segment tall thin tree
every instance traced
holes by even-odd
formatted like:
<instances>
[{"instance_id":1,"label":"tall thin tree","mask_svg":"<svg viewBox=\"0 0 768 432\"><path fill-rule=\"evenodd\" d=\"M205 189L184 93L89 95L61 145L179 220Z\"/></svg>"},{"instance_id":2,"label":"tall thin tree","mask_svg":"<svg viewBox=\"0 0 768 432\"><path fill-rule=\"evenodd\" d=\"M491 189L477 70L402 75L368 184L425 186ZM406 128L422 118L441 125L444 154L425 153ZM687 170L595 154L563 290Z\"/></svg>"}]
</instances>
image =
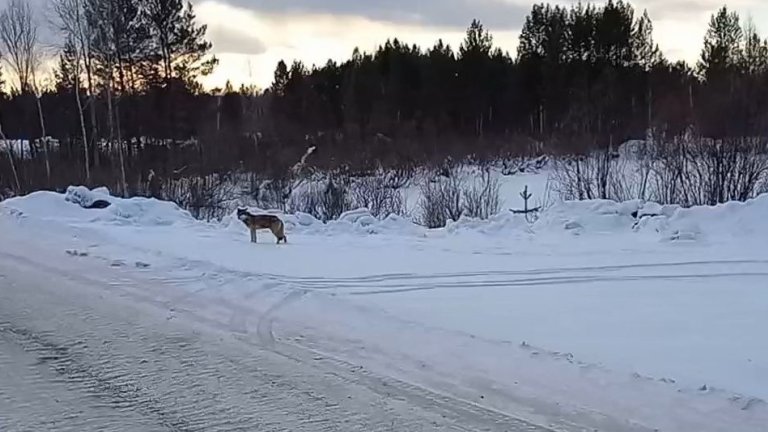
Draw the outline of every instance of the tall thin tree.
<instances>
[{"instance_id":1,"label":"tall thin tree","mask_svg":"<svg viewBox=\"0 0 768 432\"><path fill-rule=\"evenodd\" d=\"M31 7L27 0L11 0L4 10L0 14L0 38L5 54L4 59L16 75L19 83L18 91L22 94L28 94L33 92L33 79L34 71L39 63L37 48L38 39L37 28L35 24Z\"/></svg>"},{"instance_id":2,"label":"tall thin tree","mask_svg":"<svg viewBox=\"0 0 768 432\"><path fill-rule=\"evenodd\" d=\"M52 6L57 19L56 25L66 41L64 50L70 49L73 56L73 69L72 74L74 91L83 142L86 182L90 183L91 173L90 168L92 159L95 166L99 166L98 150L95 143L90 141L87 131L85 117L86 104L83 104L83 99L81 94L83 85L81 81L85 73L86 81L87 104L91 117L91 139L95 141L97 134L97 128L91 54L89 32L84 9L84 0L52 0ZM93 148L93 158L91 158L91 148Z\"/></svg>"},{"instance_id":3,"label":"tall thin tree","mask_svg":"<svg viewBox=\"0 0 768 432\"><path fill-rule=\"evenodd\" d=\"M41 102L42 93L36 80L41 59L38 41L38 28L29 2L24 0L12 0L0 14L0 40L6 53L5 59L16 74L19 82L19 91L21 95L33 95L36 102L41 131L40 139L43 145L47 178L49 187L51 183L51 171L48 138L46 132L45 122Z\"/></svg>"}]
</instances>

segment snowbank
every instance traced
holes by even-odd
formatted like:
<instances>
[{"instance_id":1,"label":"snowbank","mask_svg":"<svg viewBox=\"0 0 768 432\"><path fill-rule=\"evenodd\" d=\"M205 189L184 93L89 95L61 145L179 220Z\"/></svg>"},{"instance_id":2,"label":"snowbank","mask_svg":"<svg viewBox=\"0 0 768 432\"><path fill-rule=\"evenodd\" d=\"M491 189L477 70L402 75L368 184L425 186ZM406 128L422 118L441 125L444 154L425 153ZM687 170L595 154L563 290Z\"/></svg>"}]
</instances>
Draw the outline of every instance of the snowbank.
<instances>
[{"instance_id":1,"label":"snowbank","mask_svg":"<svg viewBox=\"0 0 768 432\"><path fill-rule=\"evenodd\" d=\"M524 216L505 211L485 220L464 217L441 229L429 230L406 218L392 215L382 220L376 218L365 208L345 212L336 220L325 223L306 213L286 214L278 211L250 208L251 212L276 214L283 219L288 233L314 235L334 235L441 236L474 233L497 236L511 236L568 233L575 235L605 235L620 234L653 236L661 240L691 240L729 236L755 238L768 235L768 194L743 203L734 202L711 207L682 208L678 206L667 206L635 200L623 202L604 200L572 201L561 202L541 212L533 223L529 223ZM88 189L81 186L72 186L63 194L48 192L39 192L7 200L0 205L18 216L70 222L115 224L141 226L164 226L180 224L202 224L174 203L139 197L125 199L112 196L106 188ZM233 212L213 227L240 233L246 229ZM110 203L109 207L102 209L88 207L99 200Z\"/></svg>"},{"instance_id":2,"label":"snowbank","mask_svg":"<svg viewBox=\"0 0 768 432\"><path fill-rule=\"evenodd\" d=\"M91 190L83 186L69 186L66 191L65 196L65 201L73 203L87 209L94 207L94 204L100 202L112 203L109 190L104 187Z\"/></svg>"},{"instance_id":3,"label":"snowbank","mask_svg":"<svg viewBox=\"0 0 768 432\"><path fill-rule=\"evenodd\" d=\"M533 225L533 231L539 233L563 231L570 232L575 235L635 233L659 236L661 240L690 240L729 237L758 237L768 235L768 226L765 222L768 217L768 193L746 202L731 202L715 206L703 206L688 208L672 205L665 205L637 200L618 202L606 200L572 201L562 202L541 213L539 218Z\"/></svg>"},{"instance_id":4,"label":"snowbank","mask_svg":"<svg viewBox=\"0 0 768 432\"><path fill-rule=\"evenodd\" d=\"M731 202L714 206L703 206L688 208L682 208L675 206L662 206L657 213L659 216L650 217L642 220L637 224L639 229L652 229L672 239L707 239L732 237L741 238L765 238L768 234L768 193L746 202Z\"/></svg>"},{"instance_id":5,"label":"snowbank","mask_svg":"<svg viewBox=\"0 0 768 432\"><path fill-rule=\"evenodd\" d=\"M368 209L363 208L349 211L344 213L336 220L325 223L309 214L300 212L288 214L273 210L265 210L249 206L249 211L254 214L261 213L274 214L282 219L288 233L296 233L322 235L341 235L345 234L360 235L400 235L423 236L426 230L407 219L396 215L390 215L381 221L372 215ZM237 219L235 211L222 220L222 224L226 230L239 232L245 230L244 225Z\"/></svg>"},{"instance_id":6,"label":"snowbank","mask_svg":"<svg viewBox=\"0 0 768 432\"><path fill-rule=\"evenodd\" d=\"M635 221L634 215L644 206L641 201L618 202L606 200L589 200L587 201L567 201L559 203L541 213L533 228L537 232L555 232L565 230L577 235L586 233L603 234L630 231Z\"/></svg>"},{"instance_id":7,"label":"snowbank","mask_svg":"<svg viewBox=\"0 0 768 432\"><path fill-rule=\"evenodd\" d=\"M487 220L481 220L476 218L462 217L457 222L449 221L444 230L447 233L455 234L465 232L477 232L483 234L534 234L530 226L524 215L516 214L509 212L503 212L492 216Z\"/></svg>"},{"instance_id":8,"label":"snowbank","mask_svg":"<svg viewBox=\"0 0 768 432\"><path fill-rule=\"evenodd\" d=\"M59 220L69 222L93 223L98 222L109 224L144 226L165 226L179 224L197 223L190 213L178 207L175 203L149 198L138 197L127 199L111 196L106 188L98 188L91 190L82 186L70 186L64 194L46 191L36 192L25 196L13 198L5 201L0 205L6 208L18 217L29 217L44 220ZM106 208L86 208L98 200L108 201L110 205Z\"/></svg>"}]
</instances>

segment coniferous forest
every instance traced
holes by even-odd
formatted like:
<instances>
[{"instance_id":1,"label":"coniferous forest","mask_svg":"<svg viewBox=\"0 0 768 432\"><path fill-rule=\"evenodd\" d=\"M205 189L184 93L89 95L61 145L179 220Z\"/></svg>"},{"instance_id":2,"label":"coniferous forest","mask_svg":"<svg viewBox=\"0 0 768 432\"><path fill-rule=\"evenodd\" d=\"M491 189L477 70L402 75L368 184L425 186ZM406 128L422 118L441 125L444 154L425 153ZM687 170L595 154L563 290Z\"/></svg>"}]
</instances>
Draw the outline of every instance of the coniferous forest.
<instances>
[{"instance_id":1,"label":"coniferous forest","mask_svg":"<svg viewBox=\"0 0 768 432\"><path fill-rule=\"evenodd\" d=\"M310 66L294 60L276 64L272 86L264 90L246 86L205 89L197 82L218 65L204 27L197 22L192 5L179 0L49 0L55 17L46 22L23 0L13 0L0 14L0 54L3 70L0 116L4 146L0 161L0 196L6 197L39 189L61 189L71 184L106 185L122 195L162 195L162 181L243 172L265 178L282 178L311 145L316 148L307 163L321 170L345 169L354 172L440 164L446 157L483 159L545 153L574 155L613 148L630 139L673 140L686 134L724 140L768 137L768 41L753 24L724 7L712 15L696 65L665 58L654 39L652 18L620 0L601 6L586 4L567 7L536 3L522 25L517 52L507 52L495 46L492 31L469 17L465 40L457 47L438 41L432 46L417 46L400 39L384 40L374 52L355 50L346 61ZM54 76L42 78L39 34L43 25L51 27L61 41Z\"/></svg>"}]
</instances>

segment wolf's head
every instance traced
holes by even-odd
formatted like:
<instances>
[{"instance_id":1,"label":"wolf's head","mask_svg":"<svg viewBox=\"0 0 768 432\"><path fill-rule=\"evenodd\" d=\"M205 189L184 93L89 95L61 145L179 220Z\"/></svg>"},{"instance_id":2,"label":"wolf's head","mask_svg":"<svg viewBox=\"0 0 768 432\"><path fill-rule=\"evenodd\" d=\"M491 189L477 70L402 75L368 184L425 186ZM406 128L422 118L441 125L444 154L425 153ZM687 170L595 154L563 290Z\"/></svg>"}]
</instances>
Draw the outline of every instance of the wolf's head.
<instances>
[{"instance_id":1,"label":"wolf's head","mask_svg":"<svg viewBox=\"0 0 768 432\"><path fill-rule=\"evenodd\" d=\"M237 210L237 216L239 220L244 221L250 216L250 214L247 208L242 208L238 207Z\"/></svg>"}]
</instances>

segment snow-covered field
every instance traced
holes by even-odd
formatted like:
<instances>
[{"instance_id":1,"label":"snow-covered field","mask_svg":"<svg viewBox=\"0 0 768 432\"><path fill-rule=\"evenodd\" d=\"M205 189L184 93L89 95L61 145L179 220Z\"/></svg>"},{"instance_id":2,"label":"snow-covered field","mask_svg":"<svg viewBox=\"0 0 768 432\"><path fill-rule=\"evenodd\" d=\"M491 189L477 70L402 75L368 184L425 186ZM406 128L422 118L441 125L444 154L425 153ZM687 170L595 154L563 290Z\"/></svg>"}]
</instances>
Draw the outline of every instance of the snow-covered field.
<instances>
[{"instance_id":1,"label":"snow-covered field","mask_svg":"<svg viewBox=\"0 0 768 432\"><path fill-rule=\"evenodd\" d=\"M173 204L145 199L124 200L80 189L80 196L102 198L114 203L107 210L85 210L56 193L40 192L0 203L0 247L24 254L25 242L50 251L59 266L72 262L133 277L135 294L166 310L170 319L182 315L268 346L301 346L373 371L558 430L764 431L768 420L768 344L765 335L768 322L768 197L710 208L679 209L638 202L591 201L556 203L531 224L522 217L505 211L488 221L462 220L443 229L427 230L397 216L380 221L360 210L347 213L340 220L324 224L307 215L284 215L289 244L277 246L268 230L259 236L260 243L250 245L245 227L232 215L217 223L198 222ZM541 193L547 174L511 176L502 187L507 207L519 208L521 185L531 184L535 194Z\"/></svg>"}]
</instances>

